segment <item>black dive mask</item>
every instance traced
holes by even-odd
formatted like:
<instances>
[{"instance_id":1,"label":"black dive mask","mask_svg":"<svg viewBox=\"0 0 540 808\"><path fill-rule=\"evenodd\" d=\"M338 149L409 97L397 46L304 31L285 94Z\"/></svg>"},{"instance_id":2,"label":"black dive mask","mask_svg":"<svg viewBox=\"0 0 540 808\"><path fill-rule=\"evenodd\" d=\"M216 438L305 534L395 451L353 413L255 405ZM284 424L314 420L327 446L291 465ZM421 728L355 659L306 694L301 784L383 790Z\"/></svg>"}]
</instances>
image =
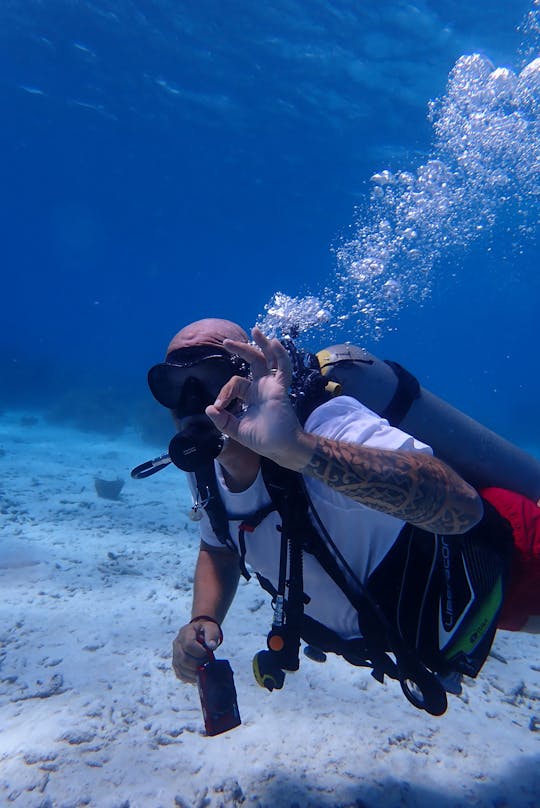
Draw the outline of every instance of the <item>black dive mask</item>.
<instances>
[{"instance_id":1,"label":"black dive mask","mask_svg":"<svg viewBox=\"0 0 540 808\"><path fill-rule=\"evenodd\" d=\"M171 410L180 430L171 440L168 453L138 466L130 473L133 478L143 478L151 475L172 462L183 471L192 472L211 461L218 456L224 445L224 437L205 414L206 407L213 403L224 384L234 375L248 376L248 365L240 357L231 355L223 349L204 346L195 346L173 351L168 355L166 361L152 367L148 373L148 382L151 392L159 403Z\"/></svg>"},{"instance_id":2,"label":"black dive mask","mask_svg":"<svg viewBox=\"0 0 540 808\"><path fill-rule=\"evenodd\" d=\"M240 357L228 354L224 348L204 346L193 346L188 348L174 350L167 355L166 361L153 366L148 373L148 383L154 398L180 418L185 416L204 412L205 407L214 401L224 384L234 375L248 376L248 365Z\"/></svg>"}]
</instances>

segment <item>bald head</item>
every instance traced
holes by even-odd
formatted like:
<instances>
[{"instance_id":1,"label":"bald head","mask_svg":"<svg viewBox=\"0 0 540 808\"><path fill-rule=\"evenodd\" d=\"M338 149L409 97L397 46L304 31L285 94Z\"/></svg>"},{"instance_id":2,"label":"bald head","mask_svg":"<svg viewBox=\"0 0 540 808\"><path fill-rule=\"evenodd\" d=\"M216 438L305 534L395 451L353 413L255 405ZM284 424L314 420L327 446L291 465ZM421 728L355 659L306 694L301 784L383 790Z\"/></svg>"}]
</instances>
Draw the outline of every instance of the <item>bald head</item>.
<instances>
[{"instance_id":1,"label":"bald head","mask_svg":"<svg viewBox=\"0 0 540 808\"><path fill-rule=\"evenodd\" d=\"M249 339L245 331L237 324L228 320L213 318L206 318L187 325L174 336L167 349L167 355L178 349L196 346L221 346L226 338L247 343Z\"/></svg>"}]
</instances>

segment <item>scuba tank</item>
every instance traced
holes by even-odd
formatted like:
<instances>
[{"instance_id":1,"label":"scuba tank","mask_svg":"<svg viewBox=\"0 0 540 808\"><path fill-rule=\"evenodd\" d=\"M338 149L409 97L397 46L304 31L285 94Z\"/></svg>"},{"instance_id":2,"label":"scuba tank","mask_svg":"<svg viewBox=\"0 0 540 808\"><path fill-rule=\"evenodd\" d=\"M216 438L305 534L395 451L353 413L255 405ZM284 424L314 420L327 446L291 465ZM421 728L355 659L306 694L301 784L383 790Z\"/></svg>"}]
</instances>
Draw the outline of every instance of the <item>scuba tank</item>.
<instances>
[{"instance_id":1,"label":"scuba tank","mask_svg":"<svg viewBox=\"0 0 540 808\"><path fill-rule=\"evenodd\" d=\"M540 462L511 443L422 387L410 373L396 363L381 360L358 346L342 344L331 346L318 352L317 357L321 372L331 384L327 387L332 393L352 396L399 428L431 446L436 456L448 464L465 480L478 490L490 487L498 487L519 493L540 505Z\"/></svg>"}]
</instances>

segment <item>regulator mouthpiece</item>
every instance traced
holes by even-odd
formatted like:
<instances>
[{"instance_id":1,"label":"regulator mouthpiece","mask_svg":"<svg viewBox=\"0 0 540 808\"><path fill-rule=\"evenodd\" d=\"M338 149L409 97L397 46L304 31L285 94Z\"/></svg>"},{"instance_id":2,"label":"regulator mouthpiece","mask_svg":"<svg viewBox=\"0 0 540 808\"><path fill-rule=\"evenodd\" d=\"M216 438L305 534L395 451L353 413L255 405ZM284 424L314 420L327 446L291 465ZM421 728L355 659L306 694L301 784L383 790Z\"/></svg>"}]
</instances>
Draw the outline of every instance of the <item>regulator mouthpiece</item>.
<instances>
[{"instance_id":1,"label":"regulator mouthpiece","mask_svg":"<svg viewBox=\"0 0 540 808\"><path fill-rule=\"evenodd\" d=\"M187 472L193 472L218 456L224 445L224 436L217 429L206 415L194 415L183 419L181 431L173 437L169 445L169 458L180 469Z\"/></svg>"}]
</instances>

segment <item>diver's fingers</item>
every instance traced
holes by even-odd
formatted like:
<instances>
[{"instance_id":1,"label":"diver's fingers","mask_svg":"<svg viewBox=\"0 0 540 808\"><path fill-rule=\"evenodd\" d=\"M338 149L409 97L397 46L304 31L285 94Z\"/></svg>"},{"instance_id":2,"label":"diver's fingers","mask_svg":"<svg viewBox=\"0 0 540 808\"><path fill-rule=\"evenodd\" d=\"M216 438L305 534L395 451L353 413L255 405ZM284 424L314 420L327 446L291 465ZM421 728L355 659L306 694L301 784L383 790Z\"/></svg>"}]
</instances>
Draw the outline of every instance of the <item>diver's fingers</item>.
<instances>
[{"instance_id":1,"label":"diver's fingers","mask_svg":"<svg viewBox=\"0 0 540 808\"><path fill-rule=\"evenodd\" d=\"M274 340L270 340L257 326L252 329L252 336L255 343L263 354L266 360L268 369L272 369L272 365L268 363L271 361L271 347Z\"/></svg>"},{"instance_id":2,"label":"diver's fingers","mask_svg":"<svg viewBox=\"0 0 540 808\"><path fill-rule=\"evenodd\" d=\"M259 328L255 327L252 331L253 339L260 349L264 356L266 361L267 372L275 370L283 373L287 387L290 383L292 373L292 368L289 355L285 347L278 339L274 338L269 340Z\"/></svg>"},{"instance_id":3,"label":"diver's fingers","mask_svg":"<svg viewBox=\"0 0 540 808\"><path fill-rule=\"evenodd\" d=\"M193 635L189 632L187 641L185 645L186 651L196 656L199 654L201 647L214 651L223 641L223 634L220 625L212 620L208 620L203 616L196 619L191 621L189 625L193 627L195 631L196 646L193 641Z\"/></svg>"},{"instance_id":4,"label":"diver's fingers","mask_svg":"<svg viewBox=\"0 0 540 808\"><path fill-rule=\"evenodd\" d=\"M212 421L217 428L231 438L237 438L239 429L239 419L226 409L232 402L236 400L243 402L247 401L252 383L252 381L243 377L238 376L234 376L224 385L214 403L206 408L205 413Z\"/></svg>"},{"instance_id":5,"label":"diver's fingers","mask_svg":"<svg viewBox=\"0 0 540 808\"><path fill-rule=\"evenodd\" d=\"M251 372L253 378L258 378L266 373L267 367L265 358L258 347L251 344L225 339L222 345L231 353L236 354L249 363Z\"/></svg>"},{"instance_id":6,"label":"diver's fingers","mask_svg":"<svg viewBox=\"0 0 540 808\"><path fill-rule=\"evenodd\" d=\"M214 424L219 431L231 438L236 439L238 438L239 426L239 421L230 411L218 409L215 405L211 405L206 408L205 412L206 414Z\"/></svg>"},{"instance_id":7,"label":"diver's fingers","mask_svg":"<svg viewBox=\"0 0 540 808\"><path fill-rule=\"evenodd\" d=\"M252 383L250 379L238 376L233 376L221 389L213 405L219 410L225 410L236 398L245 403L248 399Z\"/></svg>"},{"instance_id":8,"label":"diver's fingers","mask_svg":"<svg viewBox=\"0 0 540 808\"><path fill-rule=\"evenodd\" d=\"M208 653L197 639L197 631L194 625L188 624L179 630L178 634L173 643L172 651L173 649L172 665L177 678L186 683L194 683L196 679L197 668L208 658Z\"/></svg>"}]
</instances>

